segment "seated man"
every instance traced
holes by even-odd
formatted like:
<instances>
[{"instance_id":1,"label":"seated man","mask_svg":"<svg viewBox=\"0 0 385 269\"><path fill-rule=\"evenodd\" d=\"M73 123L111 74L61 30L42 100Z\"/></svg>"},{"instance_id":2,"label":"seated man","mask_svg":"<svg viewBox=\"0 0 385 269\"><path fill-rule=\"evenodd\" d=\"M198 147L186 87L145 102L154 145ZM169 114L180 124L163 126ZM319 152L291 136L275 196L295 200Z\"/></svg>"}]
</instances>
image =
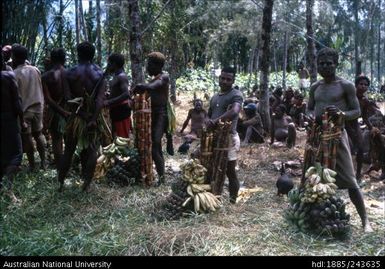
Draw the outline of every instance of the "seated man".
<instances>
[{"instance_id":1,"label":"seated man","mask_svg":"<svg viewBox=\"0 0 385 269\"><path fill-rule=\"evenodd\" d=\"M291 148L295 145L296 137L296 129L291 117L286 115L285 112L286 107L282 104L276 108L272 117L271 136L271 140L270 144L273 144L275 139L278 141L282 142L286 141L287 147Z\"/></svg>"},{"instance_id":2,"label":"seated man","mask_svg":"<svg viewBox=\"0 0 385 269\"><path fill-rule=\"evenodd\" d=\"M270 97L270 103L271 111L275 111L275 108L281 104L282 104L282 93L283 95L282 87L278 86L273 92L271 96Z\"/></svg>"},{"instance_id":3,"label":"seated man","mask_svg":"<svg viewBox=\"0 0 385 269\"><path fill-rule=\"evenodd\" d=\"M207 118L207 113L203 108L203 104L202 100L198 99L195 99L193 103L194 103L194 108L190 109L187 117L180 131L180 134L183 135L183 131L187 126L191 118L191 124L190 133L185 135L184 136L184 143L179 147L178 152L184 154L186 154L188 151L192 142L201 136L202 129Z\"/></svg>"},{"instance_id":4,"label":"seated man","mask_svg":"<svg viewBox=\"0 0 385 269\"><path fill-rule=\"evenodd\" d=\"M381 169L382 171L380 178L381 180L385 180L385 117L377 107L374 102L370 102L369 109L368 107L368 112L373 115L369 117L370 128L369 143L370 148L369 153L371 161L371 165L366 173L368 173L373 170L379 171L377 170Z\"/></svg>"},{"instance_id":5,"label":"seated man","mask_svg":"<svg viewBox=\"0 0 385 269\"><path fill-rule=\"evenodd\" d=\"M304 98L302 94L297 94L299 95L294 95L291 110L290 108L289 116L291 116L293 118L294 122L298 127L303 128L305 125L306 105L305 101L304 103L303 100Z\"/></svg>"},{"instance_id":6,"label":"seated man","mask_svg":"<svg viewBox=\"0 0 385 269\"><path fill-rule=\"evenodd\" d=\"M263 128L262 119L257 111L257 107L255 103L250 103L244 107L245 117L244 119L240 119L238 123L238 131L240 135L241 139L243 139L242 145L247 145L249 142L254 143L263 143L264 141L263 132Z\"/></svg>"},{"instance_id":7,"label":"seated man","mask_svg":"<svg viewBox=\"0 0 385 269\"><path fill-rule=\"evenodd\" d=\"M282 102L286 107L286 113L289 113L292 106L293 106L292 101L293 96L294 98L294 90L290 87L288 87L288 88L284 93L283 101Z\"/></svg>"},{"instance_id":8,"label":"seated man","mask_svg":"<svg viewBox=\"0 0 385 269\"><path fill-rule=\"evenodd\" d=\"M207 117L207 113L203 108L203 104L202 100L198 99L195 99L193 103L194 104L194 108L190 109L188 113L188 115L184 123L180 132L182 135L190 120L191 118L191 128L190 133L185 135L184 138L185 136L186 141L190 141L190 142L200 137L203 126L205 121Z\"/></svg>"}]
</instances>

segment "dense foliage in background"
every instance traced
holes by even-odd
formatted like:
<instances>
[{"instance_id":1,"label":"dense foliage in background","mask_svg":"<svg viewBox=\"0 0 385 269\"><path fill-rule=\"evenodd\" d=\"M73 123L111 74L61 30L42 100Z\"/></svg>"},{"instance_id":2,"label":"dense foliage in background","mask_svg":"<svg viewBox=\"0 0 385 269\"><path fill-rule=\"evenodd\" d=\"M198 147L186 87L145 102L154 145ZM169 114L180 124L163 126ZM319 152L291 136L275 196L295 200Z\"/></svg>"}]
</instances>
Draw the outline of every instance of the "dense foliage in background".
<instances>
[{"instance_id":1,"label":"dense foliage in background","mask_svg":"<svg viewBox=\"0 0 385 269\"><path fill-rule=\"evenodd\" d=\"M215 69L225 65L234 65L239 73L254 74L259 68L263 0L210 1L206 0L173 1L169 0L139 0L140 30L139 34L143 49L142 59L149 51L156 50L164 52L168 58L167 68L173 80L184 74L187 68L204 68L211 65ZM79 41L88 40L97 45L97 62L105 66L107 56L112 52L119 52L125 55L128 67L130 63L129 38L131 23L129 13L129 6L132 1L112 0L101 1L59 0L45 1L37 0L2 1L2 44L22 43L28 47L31 62L43 68L43 60L53 47L63 46L68 52L68 66L76 62L74 49ZM353 78L357 72L363 72L369 76L377 88L379 80L384 81L385 65L384 61L385 27L383 13L385 6L385 1L381 0L350 1L346 0L314 1L313 16L314 41L317 49L327 46L337 49L341 55L340 73ZM270 70L274 72L280 72L284 69L289 73L295 71L299 62L306 62L306 2L311 0L275 1L272 20ZM273 84L280 84L273 75L271 79ZM254 79L253 83L258 83L258 79Z\"/></svg>"}]
</instances>

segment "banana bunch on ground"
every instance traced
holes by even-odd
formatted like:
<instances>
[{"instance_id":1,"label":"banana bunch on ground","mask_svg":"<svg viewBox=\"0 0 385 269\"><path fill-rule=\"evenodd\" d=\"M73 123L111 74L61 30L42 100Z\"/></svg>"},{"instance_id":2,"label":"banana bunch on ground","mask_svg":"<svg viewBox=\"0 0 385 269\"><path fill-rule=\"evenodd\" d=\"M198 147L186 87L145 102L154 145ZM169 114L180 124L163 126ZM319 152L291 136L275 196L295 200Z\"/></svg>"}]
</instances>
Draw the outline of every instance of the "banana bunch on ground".
<instances>
[{"instance_id":1,"label":"banana bunch on ground","mask_svg":"<svg viewBox=\"0 0 385 269\"><path fill-rule=\"evenodd\" d=\"M305 187L305 191L304 195L301 199L301 201L309 203L317 202L321 202L327 199L335 194L338 187L335 183L335 177L337 173L329 168L323 168L319 165L310 167L306 172L305 175L306 180L304 185Z\"/></svg>"},{"instance_id":2,"label":"banana bunch on ground","mask_svg":"<svg viewBox=\"0 0 385 269\"><path fill-rule=\"evenodd\" d=\"M289 205L289 207L285 212L285 217L289 222L297 227L300 231L304 232L308 229L310 228L310 214L307 214L310 212L311 208L311 204L306 203L302 202L297 199L294 199L297 201L293 204Z\"/></svg>"},{"instance_id":3,"label":"banana bunch on ground","mask_svg":"<svg viewBox=\"0 0 385 269\"><path fill-rule=\"evenodd\" d=\"M288 194L289 202L289 206L285 213L285 217L301 231L311 231L320 234L328 234L337 237L343 237L347 235L350 229L349 221L350 217L345 210L346 203L340 198L336 197L336 189L335 180L336 172L327 168L323 168L317 163L314 167L310 167L305 174L306 180L304 186L300 188L293 188Z\"/></svg>"},{"instance_id":4,"label":"banana bunch on ground","mask_svg":"<svg viewBox=\"0 0 385 269\"><path fill-rule=\"evenodd\" d=\"M169 220L174 220L180 218L186 210L186 208L181 206L184 202L189 196L187 189L188 183L180 179L178 179L171 184L172 191L166 198L157 208L156 213L156 217L160 220L166 219Z\"/></svg>"},{"instance_id":5,"label":"banana bunch on ground","mask_svg":"<svg viewBox=\"0 0 385 269\"><path fill-rule=\"evenodd\" d=\"M113 160L110 158L106 157L106 155L102 154L102 155L98 157L95 169L94 176L95 179L99 179L105 176L108 170L112 167L113 163Z\"/></svg>"},{"instance_id":6,"label":"banana bunch on ground","mask_svg":"<svg viewBox=\"0 0 385 269\"><path fill-rule=\"evenodd\" d=\"M116 159L113 167L107 172L106 177L107 181L112 184L112 183L117 184L123 186L132 185L140 182L141 177L140 168L140 158L138 152L135 148L131 148L133 149L129 149L128 156L122 159Z\"/></svg>"},{"instance_id":7,"label":"banana bunch on ground","mask_svg":"<svg viewBox=\"0 0 385 269\"><path fill-rule=\"evenodd\" d=\"M320 202L309 203L301 201L301 199L304 195L303 189L296 188L290 191L288 195L290 204L288 208L285 212L285 217L289 222L297 227L301 232L312 231L319 234L328 234L337 237L342 237L347 235L350 229L349 221L351 216L345 212L346 203L340 198L333 196Z\"/></svg>"},{"instance_id":8,"label":"banana bunch on ground","mask_svg":"<svg viewBox=\"0 0 385 269\"><path fill-rule=\"evenodd\" d=\"M195 184L203 184L205 180L205 177L207 170L203 165L201 165L199 160L197 159L193 159L195 160L190 160L180 166L181 171L182 175L182 179L187 182Z\"/></svg>"},{"instance_id":9,"label":"banana bunch on ground","mask_svg":"<svg viewBox=\"0 0 385 269\"><path fill-rule=\"evenodd\" d=\"M195 213L206 212L213 212L220 208L222 204L220 200L213 193L209 192L211 190L211 186L208 184L189 184L187 187L187 192L190 197L186 199L182 205L182 207L186 207L190 204L193 204L194 209Z\"/></svg>"},{"instance_id":10,"label":"banana bunch on ground","mask_svg":"<svg viewBox=\"0 0 385 269\"><path fill-rule=\"evenodd\" d=\"M112 156L118 155L127 156L129 145L130 147L130 140L129 138L117 137L114 140L114 142L107 146L103 148L103 154L108 156Z\"/></svg>"},{"instance_id":11,"label":"banana bunch on ground","mask_svg":"<svg viewBox=\"0 0 385 269\"><path fill-rule=\"evenodd\" d=\"M107 146L102 148L102 154L98 157L94 174L94 178L98 179L105 176L107 172L114 164L114 159L118 156L127 157L129 154L130 138L116 137L114 140L114 142Z\"/></svg>"}]
</instances>

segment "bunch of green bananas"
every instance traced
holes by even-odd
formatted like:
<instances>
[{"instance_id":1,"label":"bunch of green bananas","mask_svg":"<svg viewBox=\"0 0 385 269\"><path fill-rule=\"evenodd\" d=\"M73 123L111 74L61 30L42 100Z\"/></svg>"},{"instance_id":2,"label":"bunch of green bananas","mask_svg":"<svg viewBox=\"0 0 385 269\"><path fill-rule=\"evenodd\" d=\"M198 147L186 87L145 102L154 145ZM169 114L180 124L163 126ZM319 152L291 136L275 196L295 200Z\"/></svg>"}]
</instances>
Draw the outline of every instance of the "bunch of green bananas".
<instances>
[{"instance_id":1,"label":"bunch of green bananas","mask_svg":"<svg viewBox=\"0 0 385 269\"><path fill-rule=\"evenodd\" d=\"M182 179L187 182L192 183L199 184L203 184L205 180L205 177L207 170L203 165L201 165L199 160L197 159L193 159L195 160L190 160L187 162L181 165L180 167L182 174Z\"/></svg>"},{"instance_id":2,"label":"bunch of green bananas","mask_svg":"<svg viewBox=\"0 0 385 269\"><path fill-rule=\"evenodd\" d=\"M293 205L298 202L301 202L301 198L303 197L303 191L302 191L298 188L293 188L293 189L289 191L288 196L289 201L291 205Z\"/></svg>"},{"instance_id":3,"label":"bunch of green bananas","mask_svg":"<svg viewBox=\"0 0 385 269\"><path fill-rule=\"evenodd\" d=\"M310 215L308 214L311 209L311 204L306 203L297 201L293 204L289 205L289 207L285 212L285 218L291 223L296 226L299 230L303 232L308 229L310 228Z\"/></svg>"},{"instance_id":4,"label":"bunch of green bananas","mask_svg":"<svg viewBox=\"0 0 385 269\"><path fill-rule=\"evenodd\" d=\"M300 188L293 188L288 194L290 206L285 212L285 217L301 231L312 231L318 233L326 233L335 236L345 236L350 229L349 222L350 216L345 211L345 207L346 203L340 198L336 197L336 189L335 180L336 172L327 168L322 168L318 162L315 166L311 167L307 170L305 175L306 179L304 186Z\"/></svg>"}]
</instances>

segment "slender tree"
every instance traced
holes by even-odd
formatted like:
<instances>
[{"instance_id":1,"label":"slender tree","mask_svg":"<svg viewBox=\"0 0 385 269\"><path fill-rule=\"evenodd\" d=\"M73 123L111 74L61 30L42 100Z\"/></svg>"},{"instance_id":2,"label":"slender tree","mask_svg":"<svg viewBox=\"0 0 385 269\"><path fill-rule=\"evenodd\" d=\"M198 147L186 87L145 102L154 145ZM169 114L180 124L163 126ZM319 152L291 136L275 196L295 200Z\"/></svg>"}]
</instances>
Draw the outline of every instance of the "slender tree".
<instances>
[{"instance_id":1,"label":"slender tree","mask_svg":"<svg viewBox=\"0 0 385 269\"><path fill-rule=\"evenodd\" d=\"M138 1L136 0L131 0L128 2L129 8L129 16L131 25L131 29L129 37L130 43L130 52L131 68L133 84L135 85L144 81L143 71L142 64L142 50L140 26L140 15Z\"/></svg>"},{"instance_id":2,"label":"slender tree","mask_svg":"<svg viewBox=\"0 0 385 269\"><path fill-rule=\"evenodd\" d=\"M87 29L85 23L83 8L83 5L81 0L79 2L79 15L81 28L83 35L83 37L85 41L89 41L89 39L87 33Z\"/></svg>"},{"instance_id":3,"label":"slender tree","mask_svg":"<svg viewBox=\"0 0 385 269\"><path fill-rule=\"evenodd\" d=\"M269 92L268 88L269 82L270 45L272 22L272 15L274 0L264 0L263 16L262 27L261 42L262 40L261 60L260 67L261 74L260 75L260 94L261 94L259 110L260 115L261 115L265 130L268 132L270 129L271 123L270 119L269 106Z\"/></svg>"},{"instance_id":4,"label":"slender tree","mask_svg":"<svg viewBox=\"0 0 385 269\"><path fill-rule=\"evenodd\" d=\"M80 42L80 32L79 15L79 6L78 1L80 0L74 0L75 4L75 30L76 40L76 44L77 46Z\"/></svg>"},{"instance_id":5,"label":"slender tree","mask_svg":"<svg viewBox=\"0 0 385 269\"><path fill-rule=\"evenodd\" d=\"M100 0L96 0L96 24L97 22L96 28L97 52L97 61L98 65L101 65L102 55L102 49L101 30L101 13Z\"/></svg>"},{"instance_id":6,"label":"slender tree","mask_svg":"<svg viewBox=\"0 0 385 269\"><path fill-rule=\"evenodd\" d=\"M59 5L59 13L58 18L59 22L58 29L58 43L59 47L63 47L63 38L64 20L63 15L64 9L64 5L63 0L60 0Z\"/></svg>"},{"instance_id":7,"label":"slender tree","mask_svg":"<svg viewBox=\"0 0 385 269\"><path fill-rule=\"evenodd\" d=\"M307 42L307 61L310 71L310 79L311 83L312 83L316 82L317 78L317 73L316 56L316 52L314 40L313 27L313 12L314 0L306 0L306 14Z\"/></svg>"}]
</instances>

